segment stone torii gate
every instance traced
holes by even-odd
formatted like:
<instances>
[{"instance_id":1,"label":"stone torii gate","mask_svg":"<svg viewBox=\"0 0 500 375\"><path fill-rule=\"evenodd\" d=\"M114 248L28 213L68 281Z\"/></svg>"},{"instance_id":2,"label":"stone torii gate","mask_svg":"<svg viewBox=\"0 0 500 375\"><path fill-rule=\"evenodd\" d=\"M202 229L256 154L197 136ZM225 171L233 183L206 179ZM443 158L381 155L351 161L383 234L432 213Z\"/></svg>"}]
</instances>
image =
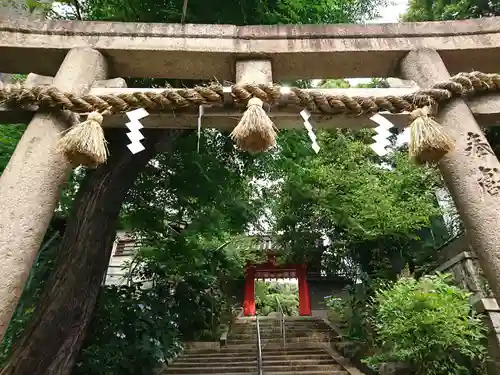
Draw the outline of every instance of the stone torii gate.
<instances>
[{"instance_id":1,"label":"stone torii gate","mask_svg":"<svg viewBox=\"0 0 500 375\"><path fill-rule=\"evenodd\" d=\"M60 104L51 101L48 105L85 113L107 99L134 93L135 106L123 102L104 118L103 127L124 126L127 121L123 115L124 110L153 104L138 93L148 91L158 94L167 105L144 119L144 127L196 128L199 104L215 104L205 110L202 126L232 129L242 111L236 104L244 103L253 95L265 98L273 81L330 77L400 77L415 81L421 88L375 89L269 91L275 94L269 115L278 128L302 127L298 112L302 107L308 107L317 126L325 128L340 127L374 127L366 115L380 112L398 127L407 126L412 101L428 95L425 89L433 87L454 97L441 107L437 119L455 138L457 146L440 161L439 167L461 215L468 235L495 295L500 296L500 197L498 193L500 164L491 151L479 127L500 125L500 82L480 83L471 91L497 91L468 98L456 97L464 93L463 84L453 80L457 93L434 84L450 79L450 74L477 70L487 73L497 72L500 56L500 18L463 21L380 25L262 26L143 24L135 23L58 21L34 22L0 17L0 73L32 73L55 77L43 79L57 90L52 90L54 97L65 91ZM0 337L4 334L57 203L61 188L71 169L71 163L56 148L61 132L69 126L58 111L35 111L47 103L28 89L0 109L0 123L30 123L0 179ZM211 98L189 90L152 90L102 87L97 81L119 76L134 77L235 80L245 91L225 87L211 93ZM487 149L487 153L477 152L478 146ZM85 93L88 100L83 104L81 97Z\"/></svg>"}]
</instances>

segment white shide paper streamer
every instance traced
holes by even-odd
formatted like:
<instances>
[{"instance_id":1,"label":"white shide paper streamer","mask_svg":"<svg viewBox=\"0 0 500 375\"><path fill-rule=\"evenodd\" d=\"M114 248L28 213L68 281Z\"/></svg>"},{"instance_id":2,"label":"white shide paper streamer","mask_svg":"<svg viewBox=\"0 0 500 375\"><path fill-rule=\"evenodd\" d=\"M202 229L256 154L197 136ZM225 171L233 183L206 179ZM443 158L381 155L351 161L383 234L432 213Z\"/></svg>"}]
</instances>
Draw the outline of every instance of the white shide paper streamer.
<instances>
[{"instance_id":1,"label":"white shide paper streamer","mask_svg":"<svg viewBox=\"0 0 500 375\"><path fill-rule=\"evenodd\" d=\"M126 134L132 143L126 145L132 153L135 154L139 152L144 150L145 148L140 141L144 139L144 137L140 131L143 127L139 120L149 115L149 114L144 108L140 108L132 111L126 112L126 116L129 118L130 122L126 123L126 125L130 132Z\"/></svg>"},{"instance_id":2,"label":"white shide paper streamer","mask_svg":"<svg viewBox=\"0 0 500 375\"><path fill-rule=\"evenodd\" d=\"M197 127L197 150L198 154L200 151L200 147L201 129L201 125L202 117L204 114L204 109L203 105L200 105L199 108L199 113Z\"/></svg>"},{"instance_id":3,"label":"white shide paper streamer","mask_svg":"<svg viewBox=\"0 0 500 375\"><path fill-rule=\"evenodd\" d=\"M369 118L380 126L375 128L377 135L373 137L375 143L370 146L374 152L375 152L380 156L384 156L391 152L385 148L390 145L391 142L387 139L393 134L388 130L394 126L390 121L378 113L376 114Z\"/></svg>"},{"instance_id":4,"label":"white shide paper streamer","mask_svg":"<svg viewBox=\"0 0 500 375\"><path fill-rule=\"evenodd\" d=\"M311 145L314 151L317 153L319 152L320 148L316 140L317 139L315 133L314 133L312 125L309 120L311 116L310 112L306 109L304 109L300 112L300 116L303 118L305 127L308 132L308 135L311 140L312 144Z\"/></svg>"}]
</instances>

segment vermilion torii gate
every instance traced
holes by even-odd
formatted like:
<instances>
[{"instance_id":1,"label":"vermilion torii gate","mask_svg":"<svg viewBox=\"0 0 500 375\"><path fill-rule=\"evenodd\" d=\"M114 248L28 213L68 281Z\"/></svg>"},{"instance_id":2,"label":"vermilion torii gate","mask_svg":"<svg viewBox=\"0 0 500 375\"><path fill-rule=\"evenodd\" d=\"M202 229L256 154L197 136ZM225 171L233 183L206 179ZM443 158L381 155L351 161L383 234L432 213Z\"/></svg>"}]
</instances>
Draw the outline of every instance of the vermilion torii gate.
<instances>
[{"instance_id":1,"label":"vermilion torii gate","mask_svg":"<svg viewBox=\"0 0 500 375\"><path fill-rule=\"evenodd\" d=\"M277 265L272 262L267 262L262 264L248 266L246 270L245 288L244 293L243 312L245 316L253 316L256 314L255 295L255 280L260 279L277 279L296 278L298 282L299 304L299 315L304 316L311 316L311 308L308 281L307 278L307 266L303 264L285 265Z\"/></svg>"},{"instance_id":2,"label":"vermilion torii gate","mask_svg":"<svg viewBox=\"0 0 500 375\"><path fill-rule=\"evenodd\" d=\"M311 306L308 281L307 278L307 263L293 264L277 264L277 257L280 253L272 248L272 240L264 238L264 250L266 253L266 261L258 264L248 264L245 271L245 283L243 303L243 312L245 316L252 316L256 315L255 295L255 280L262 279L262 280L271 279L297 279L298 285L299 309L299 315L304 316L311 316Z\"/></svg>"},{"instance_id":3,"label":"vermilion torii gate","mask_svg":"<svg viewBox=\"0 0 500 375\"><path fill-rule=\"evenodd\" d=\"M491 126L500 124L500 78L495 75L466 74L451 79L450 74L477 70L487 73L497 72L500 59L500 18L447 22L379 25L270 26L186 25L60 21L33 22L27 19L0 18L0 73L34 73L53 77L43 78L50 87L40 84L20 90L0 89L0 102L7 101L0 111L0 123L30 123L0 179L0 335L4 334L59 198L59 193L73 165L57 148L62 133L70 124L58 114L63 109L86 114L96 110L105 112L103 127L123 127L127 121L123 112L143 106L152 114L143 120L144 127L196 128L200 105L206 105L203 126L230 129L236 125L243 108L253 96L271 105L269 114L278 128L303 127L298 112L305 107L312 113L315 124L320 127L374 127L369 115L380 111L397 126L407 126L410 112L431 101L440 104L437 120L455 139L456 147L442 158L439 167L464 223L470 242L476 251L487 278L497 297L500 293L500 166L478 125ZM344 90L320 90L284 89L272 83L283 80L340 77L387 77L398 76L415 81L421 88ZM229 80L238 82L234 87L152 90L103 87L96 82L119 76L134 77Z\"/></svg>"}]
</instances>

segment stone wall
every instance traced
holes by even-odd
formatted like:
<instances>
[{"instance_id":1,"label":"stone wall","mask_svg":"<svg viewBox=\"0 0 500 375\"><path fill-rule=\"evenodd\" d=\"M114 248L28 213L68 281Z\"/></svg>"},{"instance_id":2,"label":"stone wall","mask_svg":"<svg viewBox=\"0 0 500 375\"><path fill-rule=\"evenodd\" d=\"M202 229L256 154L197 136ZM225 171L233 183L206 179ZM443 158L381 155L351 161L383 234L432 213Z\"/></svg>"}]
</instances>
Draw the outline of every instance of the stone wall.
<instances>
[{"instance_id":1,"label":"stone wall","mask_svg":"<svg viewBox=\"0 0 500 375\"><path fill-rule=\"evenodd\" d=\"M345 296L347 293L345 290L345 282L341 282L337 280L321 279L311 279L313 280L308 280L309 284L310 299L312 314L314 316L326 318L327 317L328 307L327 309L325 298L330 296L341 297Z\"/></svg>"},{"instance_id":2,"label":"stone wall","mask_svg":"<svg viewBox=\"0 0 500 375\"><path fill-rule=\"evenodd\" d=\"M444 273L451 273L457 285L473 293L471 297L471 303L474 304L483 298L487 298L492 297L492 293L487 284L487 282L483 275L477 256L467 240L466 236L463 234L449 243L439 251L439 257L441 265L434 271Z\"/></svg>"}]
</instances>

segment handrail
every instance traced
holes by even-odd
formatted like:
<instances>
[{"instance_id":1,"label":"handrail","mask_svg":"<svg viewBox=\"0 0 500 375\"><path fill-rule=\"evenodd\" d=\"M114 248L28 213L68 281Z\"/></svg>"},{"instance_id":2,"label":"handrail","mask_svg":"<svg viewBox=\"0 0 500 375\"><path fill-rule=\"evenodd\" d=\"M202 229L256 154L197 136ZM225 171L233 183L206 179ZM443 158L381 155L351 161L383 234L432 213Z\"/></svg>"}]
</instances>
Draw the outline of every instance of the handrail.
<instances>
[{"instance_id":1,"label":"handrail","mask_svg":"<svg viewBox=\"0 0 500 375\"><path fill-rule=\"evenodd\" d=\"M285 323L285 316L284 311L279 300L278 296L276 296L276 298L277 304L281 319L280 320L280 332L282 336L283 343L283 347L286 348L286 342Z\"/></svg>"},{"instance_id":2,"label":"handrail","mask_svg":"<svg viewBox=\"0 0 500 375\"><path fill-rule=\"evenodd\" d=\"M257 367L258 375L263 375L263 371L262 366L263 368L262 359L262 350L261 339L260 328L259 319L258 315L256 315L256 319L257 339Z\"/></svg>"}]
</instances>

